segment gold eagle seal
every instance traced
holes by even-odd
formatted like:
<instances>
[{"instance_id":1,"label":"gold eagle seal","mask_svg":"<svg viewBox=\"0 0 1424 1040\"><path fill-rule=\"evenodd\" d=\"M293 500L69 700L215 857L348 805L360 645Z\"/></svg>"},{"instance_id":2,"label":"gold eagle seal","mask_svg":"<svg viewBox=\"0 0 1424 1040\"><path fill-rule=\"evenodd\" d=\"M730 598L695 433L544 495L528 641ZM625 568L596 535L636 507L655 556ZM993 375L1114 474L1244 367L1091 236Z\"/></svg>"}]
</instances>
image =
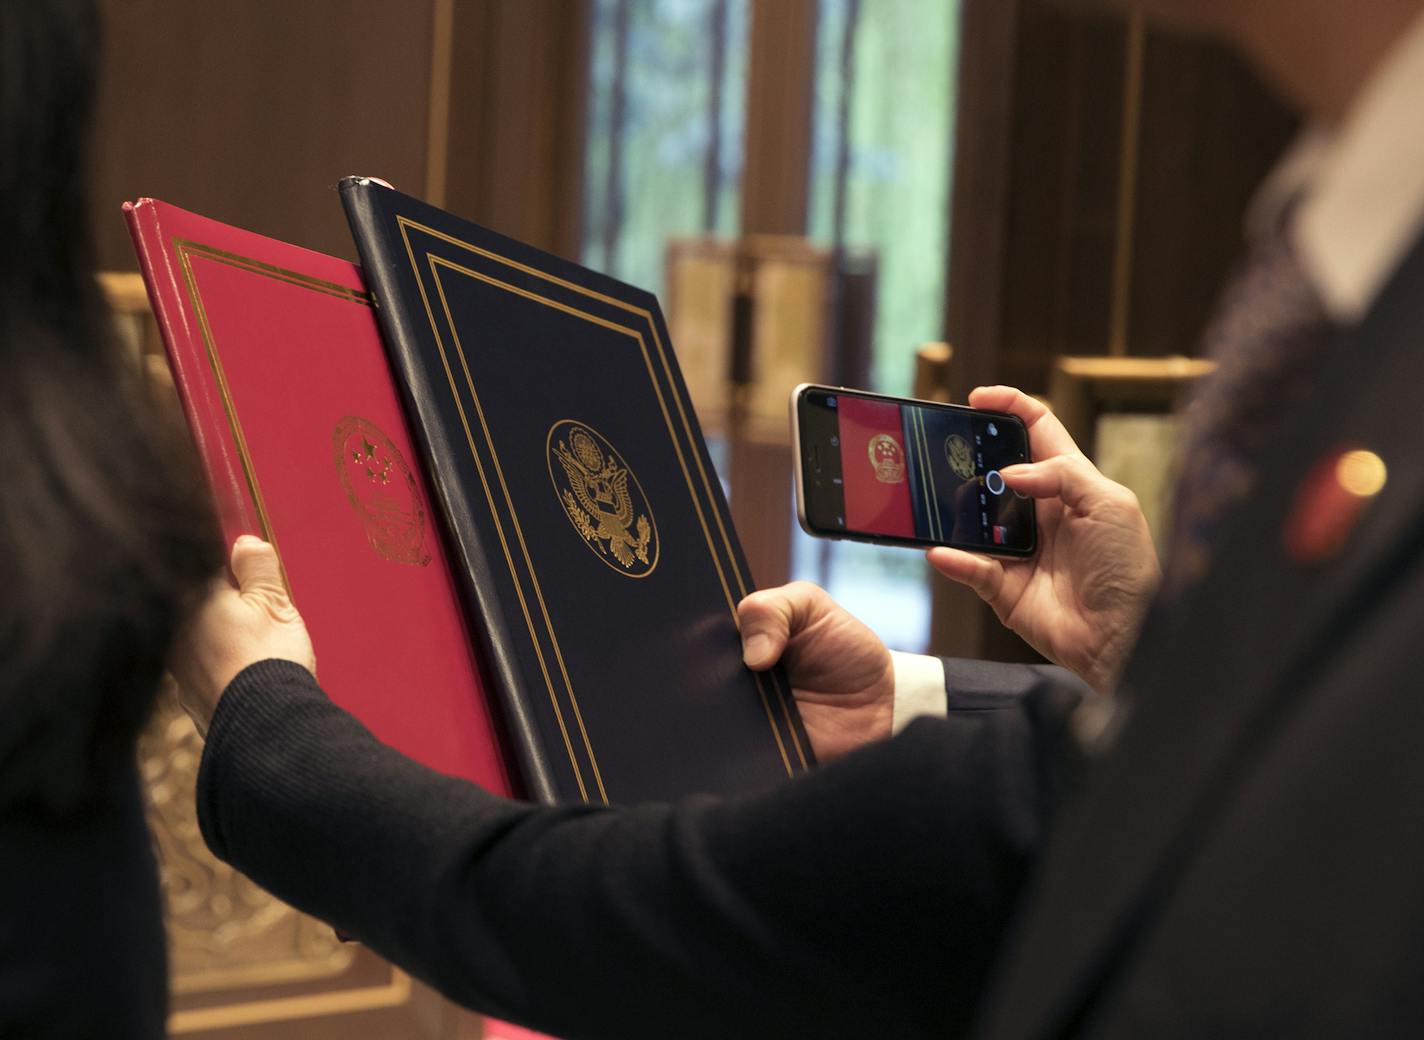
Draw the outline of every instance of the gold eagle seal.
<instances>
[{"instance_id":1,"label":"gold eagle seal","mask_svg":"<svg viewBox=\"0 0 1424 1040\"><path fill-rule=\"evenodd\" d=\"M975 466L972 449L968 441L964 437L957 435L949 435L944 444L944 449L947 460L953 472L963 479L968 480L973 478L975 474Z\"/></svg>"},{"instance_id":2,"label":"gold eagle seal","mask_svg":"<svg viewBox=\"0 0 1424 1040\"><path fill-rule=\"evenodd\" d=\"M649 575L657 565L660 548L655 523L640 483L611 443L589 425L566 418L552 425L546 438L549 474L556 494L569 521L589 549L610 568L626 576L640 578Z\"/></svg>"},{"instance_id":3,"label":"gold eagle seal","mask_svg":"<svg viewBox=\"0 0 1424 1040\"><path fill-rule=\"evenodd\" d=\"M877 480L884 483L898 483L904 480L905 472L904 455L900 445L891 435L882 433L871 437L868 443L868 455L875 472Z\"/></svg>"},{"instance_id":4,"label":"gold eagle seal","mask_svg":"<svg viewBox=\"0 0 1424 1040\"><path fill-rule=\"evenodd\" d=\"M400 451L374 423L356 416L346 416L339 421L332 436L337 473L348 500L362 522L368 543L378 555L393 562L421 566L428 564L431 558L424 545L425 511L416 482Z\"/></svg>"}]
</instances>

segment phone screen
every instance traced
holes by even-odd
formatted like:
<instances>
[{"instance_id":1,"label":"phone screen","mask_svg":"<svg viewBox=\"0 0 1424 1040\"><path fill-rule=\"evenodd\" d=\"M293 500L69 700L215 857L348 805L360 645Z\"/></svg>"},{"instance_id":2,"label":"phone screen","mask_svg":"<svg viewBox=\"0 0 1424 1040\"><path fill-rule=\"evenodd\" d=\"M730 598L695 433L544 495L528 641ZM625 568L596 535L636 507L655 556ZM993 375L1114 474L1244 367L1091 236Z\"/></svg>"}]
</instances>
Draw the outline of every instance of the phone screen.
<instances>
[{"instance_id":1,"label":"phone screen","mask_svg":"<svg viewBox=\"0 0 1424 1040\"><path fill-rule=\"evenodd\" d=\"M1008 415L809 386L798 395L797 417L802 469L802 515L812 533L929 545L944 544L994 553L1031 554L1036 543L1033 501L1006 488L1000 469L1028 460L1026 431L1018 418Z\"/></svg>"}]
</instances>

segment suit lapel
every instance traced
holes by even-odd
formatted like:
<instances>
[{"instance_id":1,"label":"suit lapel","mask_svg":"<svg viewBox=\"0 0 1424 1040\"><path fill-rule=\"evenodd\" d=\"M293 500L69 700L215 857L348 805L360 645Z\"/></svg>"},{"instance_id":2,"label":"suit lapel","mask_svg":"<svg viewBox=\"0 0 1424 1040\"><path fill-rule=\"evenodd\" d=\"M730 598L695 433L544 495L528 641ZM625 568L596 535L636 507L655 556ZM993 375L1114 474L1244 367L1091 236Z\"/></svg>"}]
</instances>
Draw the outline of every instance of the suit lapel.
<instances>
[{"instance_id":1,"label":"suit lapel","mask_svg":"<svg viewBox=\"0 0 1424 1040\"><path fill-rule=\"evenodd\" d=\"M1258 749L1307 694L1319 662L1347 641L1353 627L1367 622L1372 603L1424 544L1424 468L1418 392L1424 385L1424 248L1417 248L1364 323L1339 338L1321 364L1313 398L1282 421L1264 458L1272 459L1245 505L1224 518L1219 549L1207 578L1177 603L1153 611L1124 684L1128 714L1115 744L1088 768L1080 795L1062 811L983 1019L988 1035L1029 1036L1059 1033L1080 1017L1189 860L1214 815L1231 796ZM1281 536L1301 482L1321 457L1344 446L1369 448L1385 458L1389 480L1338 554L1311 567L1286 558Z\"/></svg>"}]
</instances>

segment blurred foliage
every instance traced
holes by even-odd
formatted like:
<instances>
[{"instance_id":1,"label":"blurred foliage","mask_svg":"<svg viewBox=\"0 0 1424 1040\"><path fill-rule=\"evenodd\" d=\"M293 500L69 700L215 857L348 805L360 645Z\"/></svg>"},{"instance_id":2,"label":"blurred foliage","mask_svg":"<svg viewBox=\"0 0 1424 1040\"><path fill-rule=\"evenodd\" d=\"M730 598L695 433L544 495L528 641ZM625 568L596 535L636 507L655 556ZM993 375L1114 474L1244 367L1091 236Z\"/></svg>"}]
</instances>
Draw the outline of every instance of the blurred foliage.
<instances>
[{"instance_id":1,"label":"blurred foliage","mask_svg":"<svg viewBox=\"0 0 1424 1040\"><path fill-rule=\"evenodd\" d=\"M623 72L624 108L620 144L622 219L610 244L607 230L615 212L609 197L616 63L618 0L595 0L590 68L589 128L585 170L586 217L583 256L589 265L657 293L663 288L663 248L668 238L708 231L731 234L737 229L745 102L748 0L627 0L627 49ZM703 227L713 91L720 87L721 136L717 167L717 217L713 228ZM720 83L715 83L710 40L719 6L724 12L725 63Z\"/></svg>"},{"instance_id":2,"label":"blurred foliage","mask_svg":"<svg viewBox=\"0 0 1424 1040\"><path fill-rule=\"evenodd\" d=\"M959 18L959 0L860 0L853 49L853 79L849 110L849 155L844 244L875 249L879 262L873 379L876 390L907 395L912 387L914 350L921 342L942 339L948 242ZM821 0L817 51L816 112L811 181L810 236L819 243L831 243L834 221L834 182L839 141L837 109L842 91L841 58L843 35L852 0Z\"/></svg>"}]
</instances>

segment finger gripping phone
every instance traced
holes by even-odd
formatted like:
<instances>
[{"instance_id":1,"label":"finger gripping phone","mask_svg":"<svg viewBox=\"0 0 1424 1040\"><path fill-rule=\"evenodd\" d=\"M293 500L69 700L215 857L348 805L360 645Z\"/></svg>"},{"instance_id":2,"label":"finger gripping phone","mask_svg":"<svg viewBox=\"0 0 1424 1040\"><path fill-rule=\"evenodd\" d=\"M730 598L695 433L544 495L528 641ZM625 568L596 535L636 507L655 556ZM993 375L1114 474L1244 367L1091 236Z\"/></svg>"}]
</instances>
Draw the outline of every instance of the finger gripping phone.
<instances>
[{"instance_id":1,"label":"finger gripping phone","mask_svg":"<svg viewBox=\"0 0 1424 1040\"><path fill-rule=\"evenodd\" d=\"M1030 459L1026 428L1014 415L804 383L793 390L791 400L798 519L803 529L814 536L920 547L947 546L1004 556L1030 556L1037 546L1034 500L1007 488L999 470Z\"/></svg>"}]
</instances>

